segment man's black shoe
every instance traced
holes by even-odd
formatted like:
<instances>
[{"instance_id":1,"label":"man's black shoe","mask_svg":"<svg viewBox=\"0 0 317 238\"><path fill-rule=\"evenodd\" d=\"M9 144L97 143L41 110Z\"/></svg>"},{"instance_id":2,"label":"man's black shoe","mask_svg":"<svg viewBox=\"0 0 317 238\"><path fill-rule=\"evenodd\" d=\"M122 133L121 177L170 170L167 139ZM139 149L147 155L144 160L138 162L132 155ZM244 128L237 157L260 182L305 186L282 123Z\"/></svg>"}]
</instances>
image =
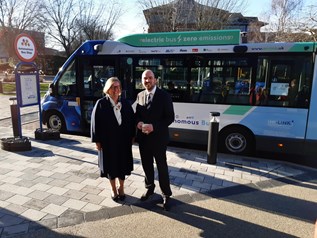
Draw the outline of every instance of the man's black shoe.
<instances>
[{"instance_id":1,"label":"man's black shoe","mask_svg":"<svg viewBox=\"0 0 317 238\"><path fill-rule=\"evenodd\" d=\"M154 190L153 189L149 189L141 196L140 200L142 201L146 201L150 196L154 194Z\"/></svg>"},{"instance_id":2,"label":"man's black shoe","mask_svg":"<svg viewBox=\"0 0 317 238\"><path fill-rule=\"evenodd\" d=\"M170 197L168 196L163 196L163 208L166 212L167 211L170 209Z\"/></svg>"}]
</instances>

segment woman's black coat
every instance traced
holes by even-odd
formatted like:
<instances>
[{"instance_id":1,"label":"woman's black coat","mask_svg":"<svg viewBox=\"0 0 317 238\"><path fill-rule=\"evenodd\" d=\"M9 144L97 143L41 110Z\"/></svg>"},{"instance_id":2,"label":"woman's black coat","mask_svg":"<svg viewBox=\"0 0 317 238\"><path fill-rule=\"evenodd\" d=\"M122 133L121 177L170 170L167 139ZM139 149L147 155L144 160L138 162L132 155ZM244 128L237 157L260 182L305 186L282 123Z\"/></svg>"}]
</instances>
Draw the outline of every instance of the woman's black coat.
<instances>
[{"instance_id":1,"label":"woman's black coat","mask_svg":"<svg viewBox=\"0 0 317 238\"><path fill-rule=\"evenodd\" d=\"M115 116L111 102L107 97L98 100L93 110L91 118L91 136L92 142L100 142L103 150L98 152L99 160L99 166L101 174L101 177L106 177L112 179L117 177L121 177L126 175L130 175L133 168L132 143L132 139L135 135L135 119L134 112L129 102L125 100L121 100L122 106L121 111L122 121L121 125L119 125Z\"/></svg>"}]
</instances>

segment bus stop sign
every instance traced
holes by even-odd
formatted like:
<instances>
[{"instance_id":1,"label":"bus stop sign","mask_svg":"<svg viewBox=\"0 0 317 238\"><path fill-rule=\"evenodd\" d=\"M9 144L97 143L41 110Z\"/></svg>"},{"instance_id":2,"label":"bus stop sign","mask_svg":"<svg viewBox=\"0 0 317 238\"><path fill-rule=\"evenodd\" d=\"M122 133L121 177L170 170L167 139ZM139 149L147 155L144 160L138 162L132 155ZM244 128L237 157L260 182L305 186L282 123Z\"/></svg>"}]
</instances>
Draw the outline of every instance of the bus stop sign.
<instances>
[{"instance_id":1,"label":"bus stop sign","mask_svg":"<svg viewBox=\"0 0 317 238\"><path fill-rule=\"evenodd\" d=\"M14 43L16 53L19 59L24 62L33 62L35 59L37 55L37 53L35 43L33 39L29 36L26 34L22 33L16 37L15 44Z\"/></svg>"}]
</instances>

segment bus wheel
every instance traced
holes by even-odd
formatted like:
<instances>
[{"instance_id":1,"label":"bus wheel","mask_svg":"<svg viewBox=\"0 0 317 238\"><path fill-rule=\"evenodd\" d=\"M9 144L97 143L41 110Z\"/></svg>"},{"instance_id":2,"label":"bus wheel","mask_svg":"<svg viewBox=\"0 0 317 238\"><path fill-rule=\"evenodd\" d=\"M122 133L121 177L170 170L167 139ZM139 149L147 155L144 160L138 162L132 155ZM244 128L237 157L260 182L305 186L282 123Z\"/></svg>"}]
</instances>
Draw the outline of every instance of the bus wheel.
<instances>
[{"instance_id":1,"label":"bus wheel","mask_svg":"<svg viewBox=\"0 0 317 238\"><path fill-rule=\"evenodd\" d=\"M244 128L232 127L233 128L228 128L221 132L220 134L219 141L220 151L227 153L245 155L251 155L253 150L254 145L253 141L254 141L252 134L248 130Z\"/></svg>"},{"instance_id":2,"label":"bus wheel","mask_svg":"<svg viewBox=\"0 0 317 238\"><path fill-rule=\"evenodd\" d=\"M59 112L51 111L53 112L49 112L47 116L47 126L48 128L56 130L60 132L65 132L66 128L64 120L62 116Z\"/></svg>"}]
</instances>

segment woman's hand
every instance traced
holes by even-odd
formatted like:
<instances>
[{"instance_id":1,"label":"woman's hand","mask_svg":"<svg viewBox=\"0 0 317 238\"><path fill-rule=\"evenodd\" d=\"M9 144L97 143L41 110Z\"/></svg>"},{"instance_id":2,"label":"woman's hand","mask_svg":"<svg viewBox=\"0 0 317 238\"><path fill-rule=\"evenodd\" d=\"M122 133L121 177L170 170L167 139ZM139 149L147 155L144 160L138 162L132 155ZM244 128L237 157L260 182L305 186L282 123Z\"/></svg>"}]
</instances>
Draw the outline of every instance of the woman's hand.
<instances>
[{"instance_id":1,"label":"woman's hand","mask_svg":"<svg viewBox=\"0 0 317 238\"><path fill-rule=\"evenodd\" d=\"M142 130L142 125L144 124L141 120L139 123L138 121L137 128L140 130Z\"/></svg>"}]
</instances>

